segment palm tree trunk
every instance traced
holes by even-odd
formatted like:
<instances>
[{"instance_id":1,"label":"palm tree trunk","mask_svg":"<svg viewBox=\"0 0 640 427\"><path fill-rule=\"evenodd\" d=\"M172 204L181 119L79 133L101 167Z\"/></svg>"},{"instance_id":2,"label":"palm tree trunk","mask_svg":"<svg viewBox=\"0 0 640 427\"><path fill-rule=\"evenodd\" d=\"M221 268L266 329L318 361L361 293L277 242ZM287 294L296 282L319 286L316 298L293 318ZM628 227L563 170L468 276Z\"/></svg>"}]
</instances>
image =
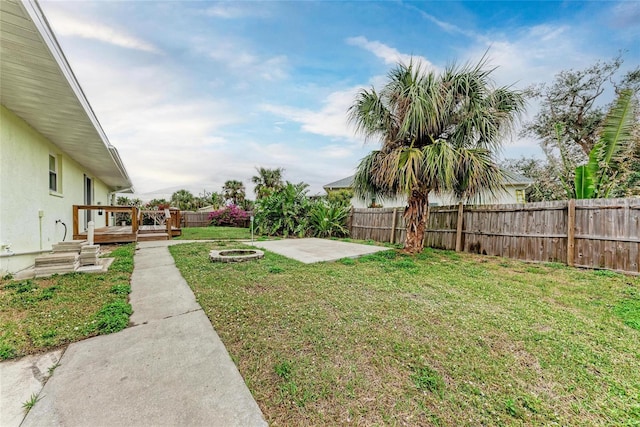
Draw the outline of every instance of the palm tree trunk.
<instances>
[{"instance_id":1,"label":"palm tree trunk","mask_svg":"<svg viewBox=\"0 0 640 427\"><path fill-rule=\"evenodd\" d=\"M404 251L411 254L420 253L423 249L424 236L426 228L428 208L428 191L420 190L413 190L408 201L408 205L405 209L404 215L406 226L406 237Z\"/></svg>"}]
</instances>

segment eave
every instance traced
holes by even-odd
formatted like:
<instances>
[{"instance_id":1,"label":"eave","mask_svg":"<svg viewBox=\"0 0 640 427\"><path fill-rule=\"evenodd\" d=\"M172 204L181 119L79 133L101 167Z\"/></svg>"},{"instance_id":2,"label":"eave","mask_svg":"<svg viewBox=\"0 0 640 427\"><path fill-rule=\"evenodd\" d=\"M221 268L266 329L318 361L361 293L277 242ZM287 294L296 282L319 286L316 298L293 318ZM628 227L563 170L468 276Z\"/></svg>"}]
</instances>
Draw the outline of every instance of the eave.
<instances>
[{"instance_id":1,"label":"eave","mask_svg":"<svg viewBox=\"0 0 640 427\"><path fill-rule=\"evenodd\" d=\"M109 141L90 105L40 7L36 0L0 0L0 103L13 112L53 143L63 152L81 165L91 174L102 181L113 191L123 192L132 189L132 183L116 149Z\"/></svg>"}]
</instances>

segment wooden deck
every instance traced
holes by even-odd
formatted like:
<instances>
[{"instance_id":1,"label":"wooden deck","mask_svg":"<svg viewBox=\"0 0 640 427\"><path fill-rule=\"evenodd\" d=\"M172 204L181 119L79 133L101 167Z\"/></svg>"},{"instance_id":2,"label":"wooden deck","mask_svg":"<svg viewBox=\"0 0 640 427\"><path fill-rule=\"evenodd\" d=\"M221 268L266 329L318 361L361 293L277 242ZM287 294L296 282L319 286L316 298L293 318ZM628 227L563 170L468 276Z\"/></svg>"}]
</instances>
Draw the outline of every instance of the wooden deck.
<instances>
[{"instance_id":1,"label":"wooden deck","mask_svg":"<svg viewBox=\"0 0 640 427\"><path fill-rule=\"evenodd\" d=\"M87 239L87 231L79 231L78 219L80 210L92 210L102 211L107 213L112 212L129 213L132 223L131 225L109 225L109 219L108 215L105 217L107 226L94 229L94 242L98 244L103 243L125 243L141 241L160 240L168 240L173 237L181 235L180 220L180 211L166 209L164 212L154 211L149 212L155 217L160 217L164 224L158 224L158 218L154 219L155 225L141 225L145 211L140 212L136 207L93 205L73 205L73 240Z\"/></svg>"},{"instance_id":2,"label":"wooden deck","mask_svg":"<svg viewBox=\"0 0 640 427\"><path fill-rule=\"evenodd\" d=\"M133 232L132 226L109 226L107 227L96 228L94 231L94 241L96 244L105 243L120 243L137 242L137 232ZM79 232L78 234L74 234L73 239L76 240L88 239L87 232Z\"/></svg>"},{"instance_id":3,"label":"wooden deck","mask_svg":"<svg viewBox=\"0 0 640 427\"><path fill-rule=\"evenodd\" d=\"M145 225L138 228L137 232L133 232L132 226L111 226L98 228L94 230L94 241L96 244L105 243L124 243L135 242L141 240L149 241L150 240L168 240L171 237L175 237L181 235L181 229L173 227L172 228L170 237L167 236L167 231L165 226L151 225ZM73 236L74 240L80 240L87 239L87 232L80 232Z\"/></svg>"}]
</instances>

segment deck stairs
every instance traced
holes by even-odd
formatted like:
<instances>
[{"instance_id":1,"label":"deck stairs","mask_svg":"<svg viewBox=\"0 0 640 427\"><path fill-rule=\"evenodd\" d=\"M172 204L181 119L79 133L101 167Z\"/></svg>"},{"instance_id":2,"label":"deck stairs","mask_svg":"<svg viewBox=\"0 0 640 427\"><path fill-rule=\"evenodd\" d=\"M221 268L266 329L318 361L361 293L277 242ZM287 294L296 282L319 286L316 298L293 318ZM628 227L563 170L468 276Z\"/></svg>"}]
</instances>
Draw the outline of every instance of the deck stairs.
<instances>
[{"instance_id":1,"label":"deck stairs","mask_svg":"<svg viewBox=\"0 0 640 427\"><path fill-rule=\"evenodd\" d=\"M168 234L165 226L142 226L138 229L137 236L137 242L148 241L156 241L169 240L170 238Z\"/></svg>"}]
</instances>

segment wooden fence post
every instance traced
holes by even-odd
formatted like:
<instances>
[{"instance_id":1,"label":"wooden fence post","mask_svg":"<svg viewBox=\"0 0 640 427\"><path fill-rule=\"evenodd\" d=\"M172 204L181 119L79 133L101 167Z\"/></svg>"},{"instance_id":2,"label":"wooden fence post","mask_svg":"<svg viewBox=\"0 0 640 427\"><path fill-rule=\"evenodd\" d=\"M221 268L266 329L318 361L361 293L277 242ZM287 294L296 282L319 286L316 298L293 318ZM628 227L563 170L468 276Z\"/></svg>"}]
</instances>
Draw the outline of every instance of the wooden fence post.
<instances>
[{"instance_id":1,"label":"wooden fence post","mask_svg":"<svg viewBox=\"0 0 640 427\"><path fill-rule=\"evenodd\" d=\"M349 235L352 235L353 230L352 229L352 223L354 211L354 207L352 205L351 207L348 219L348 227Z\"/></svg>"},{"instance_id":2,"label":"wooden fence post","mask_svg":"<svg viewBox=\"0 0 640 427\"><path fill-rule=\"evenodd\" d=\"M567 211L567 266L574 266L575 248L575 219L576 221L575 212L575 199L568 200Z\"/></svg>"},{"instance_id":3,"label":"wooden fence post","mask_svg":"<svg viewBox=\"0 0 640 427\"><path fill-rule=\"evenodd\" d=\"M393 244L395 243L395 237L397 221L397 208L393 208L392 216L393 214L392 221L391 232L390 243Z\"/></svg>"},{"instance_id":4,"label":"wooden fence post","mask_svg":"<svg viewBox=\"0 0 640 427\"><path fill-rule=\"evenodd\" d=\"M458 209L457 217L456 240L456 244L455 251L458 252L462 251L462 237L463 217L464 209L463 202L459 202Z\"/></svg>"}]
</instances>

